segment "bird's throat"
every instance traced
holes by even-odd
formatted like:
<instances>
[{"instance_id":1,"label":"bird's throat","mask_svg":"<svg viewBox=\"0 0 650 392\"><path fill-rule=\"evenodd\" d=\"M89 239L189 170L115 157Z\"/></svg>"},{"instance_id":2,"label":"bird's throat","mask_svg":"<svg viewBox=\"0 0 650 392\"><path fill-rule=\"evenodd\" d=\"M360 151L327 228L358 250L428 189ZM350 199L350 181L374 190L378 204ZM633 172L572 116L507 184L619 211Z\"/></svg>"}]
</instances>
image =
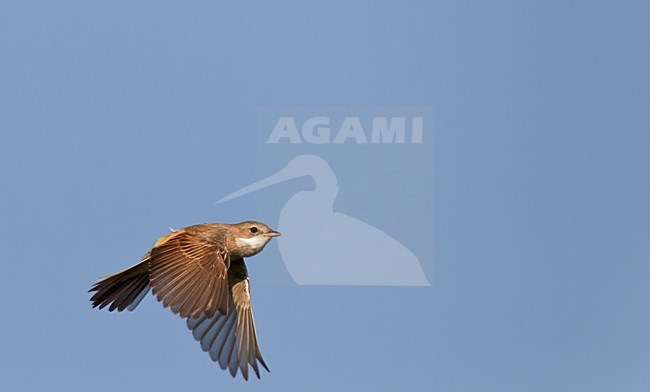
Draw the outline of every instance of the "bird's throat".
<instances>
[{"instance_id":1,"label":"bird's throat","mask_svg":"<svg viewBox=\"0 0 650 392\"><path fill-rule=\"evenodd\" d=\"M243 249L245 254L251 255L257 253L263 249L268 242L270 238L262 236L257 236L250 238L236 238L236 242L237 246Z\"/></svg>"}]
</instances>

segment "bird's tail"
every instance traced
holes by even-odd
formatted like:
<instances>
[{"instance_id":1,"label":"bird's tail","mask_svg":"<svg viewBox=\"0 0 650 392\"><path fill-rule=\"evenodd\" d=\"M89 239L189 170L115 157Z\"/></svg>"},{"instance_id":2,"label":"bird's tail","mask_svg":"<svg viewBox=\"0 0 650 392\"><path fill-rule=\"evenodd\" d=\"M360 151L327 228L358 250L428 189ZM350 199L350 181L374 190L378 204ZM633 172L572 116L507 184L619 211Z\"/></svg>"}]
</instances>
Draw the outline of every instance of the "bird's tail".
<instances>
[{"instance_id":1,"label":"bird's tail","mask_svg":"<svg viewBox=\"0 0 650 392\"><path fill-rule=\"evenodd\" d=\"M149 266L148 264L150 255L148 252L139 263L127 269L111 275L103 277L93 285L89 292L95 292L91 299L93 306L101 309L109 305L109 311L117 310L122 311L127 308L130 311L134 310L142 300L149 290Z\"/></svg>"}]
</instances>

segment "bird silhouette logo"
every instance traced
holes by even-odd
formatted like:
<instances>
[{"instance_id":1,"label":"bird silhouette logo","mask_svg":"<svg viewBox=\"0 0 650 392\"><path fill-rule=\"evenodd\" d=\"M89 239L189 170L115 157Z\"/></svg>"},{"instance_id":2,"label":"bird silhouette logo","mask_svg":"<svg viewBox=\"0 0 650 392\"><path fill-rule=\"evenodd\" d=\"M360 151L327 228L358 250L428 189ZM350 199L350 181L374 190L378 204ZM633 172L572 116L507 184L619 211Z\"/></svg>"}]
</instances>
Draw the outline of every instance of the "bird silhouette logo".
<instances>
[{"instance_id":1,"label":"bird silhouette logo","mask_svg":"<svg viewBox=\"0 0 650 392\"><path fill-rule=\"evenodd\" d=\"M333 206L339 191L336 174L325 160L317 155L303 154L295 157L280 171L223 197L217 204L225 202L282 182L304 176L312 176L316 187L312 190L296 192L286 203L279 214L278 230L284 234L278 240L278 249L288 271L296 283L302 285L348 285L371 286L431 286L416 255L397 240L378 228L341 212L335 212Z\"/></svg>"}]
</instances>

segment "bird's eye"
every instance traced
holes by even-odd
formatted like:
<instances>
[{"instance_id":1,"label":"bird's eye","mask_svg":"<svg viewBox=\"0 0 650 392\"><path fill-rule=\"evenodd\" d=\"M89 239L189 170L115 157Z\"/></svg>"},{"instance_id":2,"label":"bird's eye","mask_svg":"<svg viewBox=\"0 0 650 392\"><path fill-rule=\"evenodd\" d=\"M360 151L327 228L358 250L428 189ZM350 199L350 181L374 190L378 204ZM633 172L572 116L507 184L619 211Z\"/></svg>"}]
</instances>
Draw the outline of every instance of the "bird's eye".
<instances>
[{"instance_id":1,"label":"bird's eye","mask_svg":"<svg viewBox=\"0 0 650 392\"><path fill-rule=\"evenodd\" d=\"M251 227L250 230L251 233L257 233L258 231L257 227Z\"/></svg>"}]
</instances>

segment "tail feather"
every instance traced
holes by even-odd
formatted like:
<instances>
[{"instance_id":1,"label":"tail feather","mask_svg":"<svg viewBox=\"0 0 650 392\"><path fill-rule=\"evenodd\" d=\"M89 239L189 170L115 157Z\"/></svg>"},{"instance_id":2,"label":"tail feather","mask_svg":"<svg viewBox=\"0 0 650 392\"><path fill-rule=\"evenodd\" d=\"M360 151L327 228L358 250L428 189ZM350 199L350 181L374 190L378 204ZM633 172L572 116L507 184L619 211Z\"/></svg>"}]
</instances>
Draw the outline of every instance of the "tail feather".
<instances>
[{"instance_id":1,"label":"tail feather","mask_svg":"<svg viewBox=\"0 0 650 392\"><path fill-rule=\"evenodd\" d=\"M129 311L133 311L140 303L149 291L148 285L147 283L147 288L142 290L138 295L133 302L130 303L127 308Z\"/></svg>"},{"instance_id":2,"label":"tail feather","mask_svg":"<svg viewBox=\"0 0 650 392\"><path fill-rule=\"evenodd\" d=\"M144 297L149 290L149 254L146 254L139 263L127 269L111 275L102 278L92 286L89 292L96 292L90 299L94 308L95 307L103 308L109 305L109 311L117 310L122 311L127 308L130 311L134 310Z\"/></svg>"}]
</instances>

